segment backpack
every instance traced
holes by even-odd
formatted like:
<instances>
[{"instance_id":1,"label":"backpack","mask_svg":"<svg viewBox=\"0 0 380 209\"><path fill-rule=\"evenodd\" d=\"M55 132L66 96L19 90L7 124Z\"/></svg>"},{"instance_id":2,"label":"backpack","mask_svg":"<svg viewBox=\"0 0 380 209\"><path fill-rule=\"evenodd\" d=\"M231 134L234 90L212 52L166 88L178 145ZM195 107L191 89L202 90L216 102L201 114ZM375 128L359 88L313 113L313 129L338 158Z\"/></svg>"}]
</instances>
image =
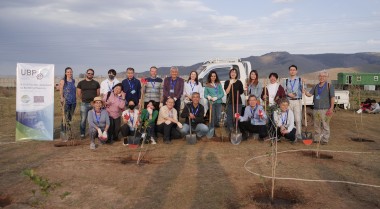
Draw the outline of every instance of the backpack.
<instances>
[{"instance_id":1,"label":"backpack","mask_svg":"<svg viewBox=\"0 0 380 209\"><path fill-rule=\"evenodd\" d=\"M302 93L302 86L301 79L299 76L299 88L301 91ZM287 91L288 83L288 77L286 80L286 89Z\"/></svg>"}]
</instances>

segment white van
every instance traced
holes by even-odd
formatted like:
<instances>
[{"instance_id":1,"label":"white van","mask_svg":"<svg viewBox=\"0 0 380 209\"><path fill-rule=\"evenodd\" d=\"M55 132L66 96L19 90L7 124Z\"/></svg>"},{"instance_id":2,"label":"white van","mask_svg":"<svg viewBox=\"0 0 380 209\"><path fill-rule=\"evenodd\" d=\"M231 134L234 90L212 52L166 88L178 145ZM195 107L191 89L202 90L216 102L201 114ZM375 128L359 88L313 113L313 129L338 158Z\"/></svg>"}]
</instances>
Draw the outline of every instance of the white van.
<instances>
[{"instance_id":1,"label":"white van","mask_svg":"<svg viewBox=\"0 0 380 209\"><path fill-rule=\"evenodd\" d=\"M224 89L224 82L229 79L229 71L233 68L237 69L238 73L238 78L243 84L245 90L246 86L246 81L251 70L251 63L248 61L240 61L242 60L237 58L233 58L219 59L218 58L207 61L197 69L199 82L201 83L203 87L206 85L207 81L208 74L212 71L216 72L221 83ZM243 94L241 96L244 106L245 104L244 92L240 92ZM226 101L226 97L222 98L224 104ZM205 105L205 113L208 108L207 105ZM203 101L203 105L204 104L207 104L207 101ZM204 97L203 100L207 100Z\"/></svg>"}]
</instances>

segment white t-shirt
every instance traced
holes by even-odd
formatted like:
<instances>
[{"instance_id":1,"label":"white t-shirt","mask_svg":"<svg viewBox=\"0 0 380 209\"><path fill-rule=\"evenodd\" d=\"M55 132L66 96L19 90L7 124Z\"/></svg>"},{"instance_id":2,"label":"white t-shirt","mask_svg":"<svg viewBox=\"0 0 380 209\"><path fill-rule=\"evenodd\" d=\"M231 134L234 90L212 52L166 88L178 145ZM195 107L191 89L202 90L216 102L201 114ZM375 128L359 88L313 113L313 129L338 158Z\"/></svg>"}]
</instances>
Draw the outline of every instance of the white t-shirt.
<instances>
[{"instance_id":1,"label":"white t-shirt","mask_svg":"<svg viewBox=\"0 0 380 209\"><path fill-rule=\"evenodd\" d=\"M275 104L275 103L274 99L277 93L279 86L279 84L277 83L271 84L271 83L267 85L268 92L269 96L268 94L269 100L269 104L270 106Z\"/></svg>"},{"instance_id":2,"label":"white t-shirt","mask_svg":"<svg viewBox=\"0 0 380 209\"><path fill-rule=\"evenodd\" d=\"M112 88L117 84L121 82L117 79L115 77L113 81L111 81L108 79L105 80L101 82L100 89L100 94L105 94L110 91L112 91Z\"/></svg>"},{"instance_id":3,"label":"white t-shirt","mask_svg":"<svg viewBox=\"0 0 380 209\"><path fill-rule=\"evenodd\" d=\"M183 94L185 98L186 95L192 95L192 93L197 92L200 94L200 98L203 98L203 93L204 91L202 86L200 82L199 84L199 81L197 86L196 83L193 83L189 81L186 81L184 84L184 90ZM184 101L186 103L191 102L186 97Z\"/></svg>"}]
</instances>

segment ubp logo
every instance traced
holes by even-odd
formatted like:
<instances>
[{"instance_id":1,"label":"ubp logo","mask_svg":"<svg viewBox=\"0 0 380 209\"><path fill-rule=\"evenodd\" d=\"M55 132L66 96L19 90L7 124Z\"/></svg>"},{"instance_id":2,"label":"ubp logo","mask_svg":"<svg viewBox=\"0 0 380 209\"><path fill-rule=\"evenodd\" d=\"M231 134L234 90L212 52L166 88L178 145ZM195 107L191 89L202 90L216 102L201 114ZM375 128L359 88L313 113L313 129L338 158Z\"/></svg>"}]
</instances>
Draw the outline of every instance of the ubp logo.
<instances>
[{"instance_id":1,"label":"ubp logo","mask_svg":"<svg viewBox=\"0 0 380 209\"><path fill-rule=\"evenodd\" d=\"M33 69L21 69L21 75L24 76L30 77L34 77L34 76L39 80L43 79L43 78L48 76L49 72L49 71L50 70L42 68L44 69L37 70Z\"/></svg>"}]
</instances>

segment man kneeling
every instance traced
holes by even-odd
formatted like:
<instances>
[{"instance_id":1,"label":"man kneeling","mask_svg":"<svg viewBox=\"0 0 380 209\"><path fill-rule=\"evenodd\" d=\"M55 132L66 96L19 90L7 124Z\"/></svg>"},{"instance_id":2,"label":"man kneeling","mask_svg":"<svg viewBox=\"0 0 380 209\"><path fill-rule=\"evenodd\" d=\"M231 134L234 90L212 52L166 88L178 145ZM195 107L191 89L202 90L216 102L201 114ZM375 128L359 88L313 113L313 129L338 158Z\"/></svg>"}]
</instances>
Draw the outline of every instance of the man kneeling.
<instances>
[{"instance_id":1,"label":"man kneeling","mask_svg":"<svg viewBox=\"0 0 380 209\"><path fill-rule=\"evenodd\" d=\"M192 102L185 105L185 107L182 112L181 115L182 118L186 118L186 122L187 123L183 124L183 127L180 131L182 135L187 135L190 131L189 120L191 120L191 127L194 132L195 132L197 137L200 138L208 133L208 128L204 123L204 109L203 105L199 104L200 96L199 92L194 92L192 95Z\"/></svg>"},{"instance_id":2,"label":"man kneeling","mask_svg":"<svg viewBox=\"0 0 380 209\"><path fill-rule=\"evenodd\" d=\"M240 116L239 112L235 114L235 118L240 120L239 121L238 125L242 134L243 140L247 140L247 132L254 133L258 133L261 140L265 140L263 139L268 136L266 124L267 116L262 106L258 104L257 105L257 100L256 96L252 95L250 95L248 99L249 104L250 105L246 107L244 112L244 116Z\"/></svg>"}]
</instances>

